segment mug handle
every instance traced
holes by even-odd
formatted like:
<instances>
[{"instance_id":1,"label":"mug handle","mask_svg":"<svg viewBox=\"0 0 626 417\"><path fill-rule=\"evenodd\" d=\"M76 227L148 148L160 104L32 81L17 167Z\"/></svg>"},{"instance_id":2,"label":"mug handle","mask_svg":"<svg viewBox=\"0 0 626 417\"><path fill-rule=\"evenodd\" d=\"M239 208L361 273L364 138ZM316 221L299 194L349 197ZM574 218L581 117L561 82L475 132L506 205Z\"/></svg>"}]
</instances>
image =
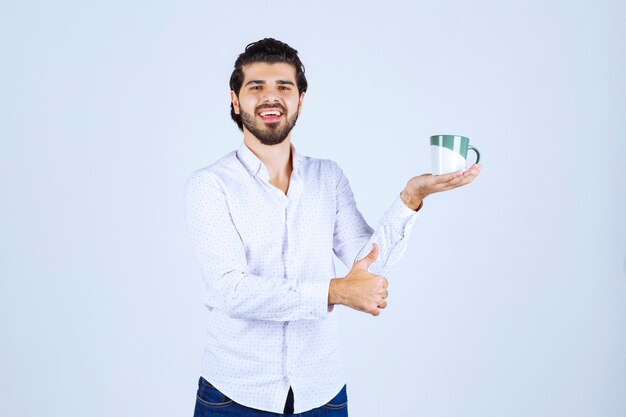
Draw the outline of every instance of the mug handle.
<instances>
[{"instance_id":1,"label":"mug handle","mask_svg":"<svg viewBox=\"0 0 626 417\"><path fill-rule=\"evenodd\" d=\"M475 162L475 164L479 163L480 159L480 154L477 148L473 147L474 146L469 146L467 151L472 150L476 153L477 159Z\"/></svg>"}]
</instances>

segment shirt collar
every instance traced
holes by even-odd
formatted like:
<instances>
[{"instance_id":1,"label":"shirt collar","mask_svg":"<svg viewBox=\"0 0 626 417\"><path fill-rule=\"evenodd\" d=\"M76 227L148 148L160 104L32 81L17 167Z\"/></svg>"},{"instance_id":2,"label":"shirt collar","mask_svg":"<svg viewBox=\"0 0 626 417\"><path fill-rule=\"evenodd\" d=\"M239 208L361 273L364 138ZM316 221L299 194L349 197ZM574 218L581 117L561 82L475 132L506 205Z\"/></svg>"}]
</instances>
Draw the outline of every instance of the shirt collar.
<instances>
[{"instance_id":1,"label":"shirt collar","mask_svg":"<svg viewBox=\"0 0 626 417\"><path fill-rule=\"evenodd\" d=\"M266 181L269 180L269 174L266 167L263 163L247 146L243 140L236 153L237 157L249 173L253 176L258 176L262 178ZM292 142L291 144L291 148L293 168L293 172L297 174L302 157L296 150Z\"/></svg>"}]
</instances>

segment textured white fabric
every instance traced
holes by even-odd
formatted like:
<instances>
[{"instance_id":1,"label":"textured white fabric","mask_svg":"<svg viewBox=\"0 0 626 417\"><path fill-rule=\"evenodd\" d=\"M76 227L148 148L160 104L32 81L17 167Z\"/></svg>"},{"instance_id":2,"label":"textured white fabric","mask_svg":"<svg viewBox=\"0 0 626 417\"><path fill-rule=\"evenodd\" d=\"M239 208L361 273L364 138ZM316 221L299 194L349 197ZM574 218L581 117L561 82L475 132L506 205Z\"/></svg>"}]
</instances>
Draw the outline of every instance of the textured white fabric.
<instances>
[{"instance_id":1,"label":"textured white fabric","mask_svg":"<svg viewBox=\"0 0 626 417\"><path fill-rule=\"evenodd\" d=\"M206 304L208 311L208 335L201 375L234 401L249 407L278 413L282 413L290 385L294 393L294 412L299 413L321 406L333 398L346 382L342 364L336 314L328 303L329 280L336 277L333 261L333 253L349 268L370 251L373 241L379 244L379 257L369 270L382 276L404 253L407 237L418 214L404 205L399 195L382 217L375 232L366 222L357 208L347 179L337 164L331 160L311 158L298 154L292 144L293 171L287 194L270 184L267 168L243 142L240 147L206 168L194 172L186 183L184 196L186 221L191 243L206 283Z\"/></svg>"}]
</instances>

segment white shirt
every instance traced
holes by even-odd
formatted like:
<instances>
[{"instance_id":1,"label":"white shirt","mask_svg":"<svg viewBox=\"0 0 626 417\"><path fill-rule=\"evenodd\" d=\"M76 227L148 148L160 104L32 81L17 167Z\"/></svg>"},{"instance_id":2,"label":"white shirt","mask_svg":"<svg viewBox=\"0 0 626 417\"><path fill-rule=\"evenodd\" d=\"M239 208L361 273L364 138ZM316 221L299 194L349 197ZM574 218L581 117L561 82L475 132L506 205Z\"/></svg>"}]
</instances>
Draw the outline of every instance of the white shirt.
<instances>
[{"instance_id":1,"label":"white shirt","mask_svg":"<svg viewBox=\"0 0 626 417\"><path fill-rule=\"evenodd\" d=\"M356 206L348 181L336 162L299 155L292 144L293 169L287 194L269 183L269 173L264 165L243 142L240 147L209 166L193 173L185 185L185 211L188 233L206 285L205 303L208 309L207 344L203 359L201 375L234 401L246 406L282 414L290 385L294 393L294 413L300 413L324 405L336 395L346 382L338 336L337 315L328 304L329 280L336 278L333 260L333 253L349 268L370 251L374 241L379 244L379 257L368 270L382 276L404 254L407 238L418 213L407 207L398 196L382 217L375 232L366 222Z\"/></svg>"}]
</instances>

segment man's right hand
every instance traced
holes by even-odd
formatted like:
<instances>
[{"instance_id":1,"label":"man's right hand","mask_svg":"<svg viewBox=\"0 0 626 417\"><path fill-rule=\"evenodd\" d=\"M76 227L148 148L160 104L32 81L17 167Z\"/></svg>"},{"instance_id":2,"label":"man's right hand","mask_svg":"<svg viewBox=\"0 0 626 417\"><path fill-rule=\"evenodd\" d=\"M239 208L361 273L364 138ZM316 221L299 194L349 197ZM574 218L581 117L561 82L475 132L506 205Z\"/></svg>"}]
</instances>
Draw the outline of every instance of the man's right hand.
<instances>
[{"instance_id":1,"label":"man's right hand","mask_svg":"<svg viewBox=\"0 0 626 417\"><path fill-rule=\"evenodd\" d=\"M388 286L388 282L386 278L369 272L368 267L378 258L378 245L374 242L371 252L364 258L356 262L349 273L343 278L336 278L331 280L329 294L329 304L342 304L359 311L365 312L377 317L380 313L380 309L387 307Z\"/></svg>"}]
</instances>

